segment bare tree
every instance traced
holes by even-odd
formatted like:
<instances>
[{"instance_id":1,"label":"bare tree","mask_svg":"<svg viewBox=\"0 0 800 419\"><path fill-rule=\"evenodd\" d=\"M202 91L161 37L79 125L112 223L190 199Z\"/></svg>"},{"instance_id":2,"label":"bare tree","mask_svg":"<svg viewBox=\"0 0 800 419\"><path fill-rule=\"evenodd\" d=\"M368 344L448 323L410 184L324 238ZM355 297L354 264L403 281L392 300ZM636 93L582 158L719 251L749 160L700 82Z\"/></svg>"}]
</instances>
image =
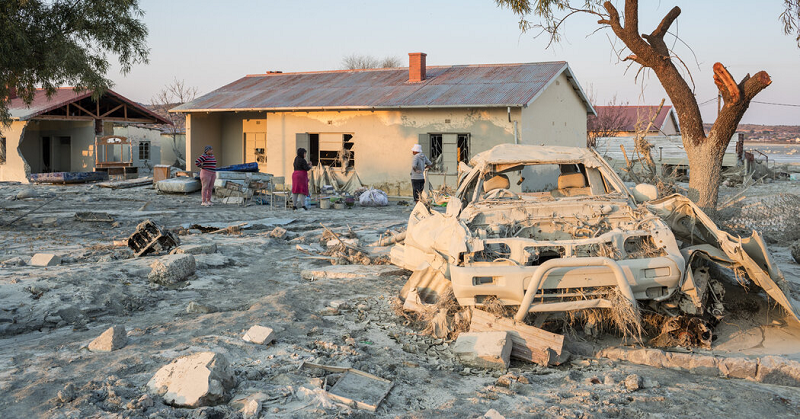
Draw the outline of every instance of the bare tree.
<instances>
[{"instance_id":1,"label":"bare tree","mask_svg":"<svg viewBox=\"0 0 800 419\"><path fill-rule=\"evenodd\" d=\"M342 59L342 68L348 70L382 68L393 68L402 66L402 61L396 57L387 57L382 59L378 59L369 55L350 54Z\"/></svg>"},{"instance_id":2,"label":"bare tree","mask_svg":"<svg viewBox=\"0 0 800 419\"><path fill-rule=\"evenodd\" d=\"M726 148L751 100L772 82L769 75L762 70L751 77L749 73L737 83L725 67L720 63L713 64L714 80L724 101L724 105L708 134L704 130L700 110L692 88L685 78L684 73L694 83L684 63L667 45L665 37L682 10L677 6L670 10L652 32L643 34L639 27L639 0L625 0L622 16L612 2L595 0L494 0L501 7L507 7L520 17L520 28L524 31L531 29L539 29L550 36L551 43L559 40L562 23L570 16L581 13L598 16L599 29L610 28L615 36L625 45L627 51L618 52L622 60L641 65L640 71L648 68L656 75L669 97L675 109L681 126L682 140L688 157L691 174L688 196L705 209L714 209L717 203L723 157ZM785 33L800 32L797 23L800 18L800 0L784 0L785 11L781 16ZM527 20L532 16L541 24Z\"/></svg>"},{"instance_id":3,"label":"bare tree","mask_svg":"<svg viewBox=\"0 0 800 419\"><path fill-rule=\"evenodd\" d=\"M596 147L598 138L609 137L613 137L623 131L628 127L633 126L634 121L631 120L630 116L625 109L625 105L621 105L617 103L616 95L603 106L594 106L597 112L597 116L591 115L587 118L587 147ZM590 92L590 102L595 103L592 93Z\"/></svg>"},{"instance_id":4,"label":"bare tree","mask_svg":"<svg viewBox=\"0 0 800 419\"><path fill-rule=\"evenodd\" d=\"M159 91L151 100L151 109L172 123L169 125L159 125L158 128L167 133L172 137L172 143L173 151L177 157L179 165L185 166L185 161L184 152L178 145L177 137L181 134L185 134L186 124L185 122L186 118L184 113L173 113L167 112L172 108L193 100L197 96L198 88L193 86L186 86L185 81L174 78L172 82Z\"/></svg>"}]
</instances>

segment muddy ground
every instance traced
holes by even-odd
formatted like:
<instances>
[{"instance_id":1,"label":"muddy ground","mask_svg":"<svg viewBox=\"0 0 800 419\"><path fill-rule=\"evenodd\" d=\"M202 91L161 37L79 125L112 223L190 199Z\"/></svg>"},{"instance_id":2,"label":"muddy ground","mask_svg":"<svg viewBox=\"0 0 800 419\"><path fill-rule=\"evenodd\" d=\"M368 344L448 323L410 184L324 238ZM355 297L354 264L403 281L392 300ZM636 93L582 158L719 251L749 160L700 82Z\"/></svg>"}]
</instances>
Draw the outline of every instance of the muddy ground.
<instances>
[{"instance_id":1,"label":"muddy ground","mask_svg":"<svg viewBox=\"0 0 800 419\"><path fill-rule=\"evenodd\" d=\"M237 417L238 411L230 405L192 409L169 407L157 396L147 396L146 384L159 368L180 356L208 350L224 354L235 370L236 382L232 396L259 391L268 395L260 417L480 417L497 413L506 417L796 417L800 404L800 389L577 356L562 366L547 368L514 361L507 373L464 368L455 360L448 341L432 339L397 315L391 305L410 272L383 265L362 266L346 279L303 279L301 271L331 267L330 263L297 250L297 244L319 243L324 225L344 235L351 229L365 243L376 240L383 231L404 226L411 207L357 208L350 210L270 211L268 206L199 206L199 195L159 195L148 187L117 190L88 186L36 186L0 184L0 225L52 199L47 205L0 231L0 279L0 418L173 417ZM135 259L127 248L114 245L113 241L126 239L145 218L175 230L182 224L235 223L260 220L238 234L208 234L195 231L179 236L183 244L216 243L217 253L196 255L197 273L178 287L151 286L147 278L154 255ZM800 332L766 304L744 304L746 315L726 317L712 353L740 356L777 355L800 359ZM335 404L314 389L320 385L315 373L298 368L303 361L356 368L392 381L394 386L375 414ZM129 338L126 347L109 353L90 352L86 346L111 325L125 325ZM784 244L772 244L771 249L795 292L800 288L800 270ZM255 323L271 327L276 331L276 343L259 347L240 338ZM62 265L47 268L12 264L16 257L27 262L34 253L55 253L62 257ZM108 212L115 220L114 224L75 221L77 211ZM595 345L620 344L611 336L597 341L576 330L568 339ZM282 239L269 236L277 224L289 231ZM625 386L630 375L641 377L641 388ZM797 192L797 183L785 182L785 187ZM13 200L21 191L34 197Z\"/></svg>"}]
</instances>

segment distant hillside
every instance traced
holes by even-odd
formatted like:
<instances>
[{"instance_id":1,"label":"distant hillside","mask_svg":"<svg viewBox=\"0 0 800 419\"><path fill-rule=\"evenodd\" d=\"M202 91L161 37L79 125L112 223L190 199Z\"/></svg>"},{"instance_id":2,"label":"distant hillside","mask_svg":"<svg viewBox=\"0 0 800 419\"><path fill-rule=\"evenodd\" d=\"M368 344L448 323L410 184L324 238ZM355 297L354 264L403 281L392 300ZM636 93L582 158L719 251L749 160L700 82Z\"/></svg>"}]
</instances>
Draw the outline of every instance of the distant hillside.
<instances>
[{"instance_id":1,"label":"distant hillside","mask_svg":"<svg viewBox=\"0 0 800 419\"><path fill-rule=\"evenodd\" d=\"M748 124L740 124L736 132L745 134L747 141L789 142L800 142L800 126L794 125L770 125ZM704 127L707 132L711 129L712 124L704 124Z\"/></svg>"}]
</instances>

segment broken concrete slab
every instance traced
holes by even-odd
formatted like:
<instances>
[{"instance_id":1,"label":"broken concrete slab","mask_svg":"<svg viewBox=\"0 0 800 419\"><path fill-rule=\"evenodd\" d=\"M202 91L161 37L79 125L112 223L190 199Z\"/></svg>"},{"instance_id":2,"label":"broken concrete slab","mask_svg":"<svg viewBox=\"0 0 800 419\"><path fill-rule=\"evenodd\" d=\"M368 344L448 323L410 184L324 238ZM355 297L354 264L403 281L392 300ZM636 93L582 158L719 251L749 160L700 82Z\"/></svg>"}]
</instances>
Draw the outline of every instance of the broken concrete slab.
<instances>
[{"instance_id":1,"label":"broken concrete slab","mask_svg":"<svg viewBox=\"0 0 800 419\"><path fill-rule=\"evenodd\" d=\"M151 264L152 271L147 275L150 282L162 285L169 285L186 280L191 275L195 273L196 267L195 259L193 255L185 254L175 254L161 257Z\"/></svg>"},{"instance_id":2,"label":"broken concrete slab","mask_svg":"<svg viewBox=\"0 0 800 419\"><path fill-rule=\"evenodd\" d=\"M110 352L121 348L126 345L128 340L126 330L124 326L113 326L105 331L88 345L88 349L93 352Z\"/></svg>"},{"instance_id":3,"label":"broken concrete slab","mask_svg":"<svg viewBox=\"0 0 800 419\"><path fill-rule=\"evenodd\" d=\"M59 265L61 262L61 258L54 254L37 253L33 256L29 262L29 265L34 266L46 267Z\"/></svg>"},{"instance_id":4,"label":"broken concrete slab","mask_svg":"<svg viewBox=\"0 0 800 419\"><path fill-rule=\"evenodd\" d=\"M333 399L346 404L357 408L375 412L382 400L386 397L393 386L391 381L376 376L362 371L351 368L330 366L316 364L305 362L299 368L304 369L308 368L321 369L335 373L343 373L344 375L340 377L327 393Z\"/></svg>"},{"instance_id":5,"label":"broken concrete slab","mask_svg":"<svg viewBox=\"0 0 800 419\"><path fill-rule=\"evenodd\" d=\"M204 243L202 244L194 244L182 245L174 249L169 253L174 254L189 254L193 255L206 254L212 254L217 252L217 245L214 243Z\"/></svg>"},{"instance_id":6,"label":"broken concrete slab","mask_svg":"<svg viewBox=\"0 0 800 419\"><path fill-rule=\"evenodd\" d=\"M517 322L509 318L497 317L483 310L473 309L470 327L470 332L491 331L508 331L513 342L512 357L545 366L555 362L562 355L564 336L556 334L522 323Z\"/></svg>"},{"instance_id":7,"label":"broken concrete slab","mask_svg":"<svg viewBox=\"0 0 800 419\"><path fill-rule=\"evenodd\" d=\"M508 368L513 344L509 333L505 331L500 331L496 332L471 332L461 333L453 346L453 352L462 364L472 367L488 369L497 369L504 370Z\"/></svg>"},{"instance_id":8,"label":"broken concrete slab","mask_svg":"<svg viewBox=\"0 0 800 419\"><path fill-rule=\"evenodd\" d=\"M233 387L234 379L227 360L223 355L212 352L202 352L178 358L169 364L159 369L147 384L148 390L163 397L165 404L181 407L195 408L201 406L213 406L224 402L228 391Z\"/></svg>"},{"instance_id":9,"label":"broken concrete slab","mask_svg":"<svg viewBox=\"0 0 800 419\"><path fill-rule=\"evenodd\" d=\"M382 277L404 274L404 270L395 266L385 265L334 265L321 268L305 270L301 271L301 277L308 280L327 279L356 279Z\"/></svg>"},{"instance_id":10,"label":"broken concrete slab","mask_svg":"<svg viewBox=\"0 0 800 419\"><path fill-rule=\"evenodd\" d=\"M270 343L274 340L274 332L271 328L263 326L258 325L254 325L244 334L243 339L245 341L262 345L266 345Z\"/></svg>"},{"instance_id":11,"label":"broken concrete slab","mask_svg":"<svg viewBox=\"0 0 800 419\"><path fill-rule=\"evenodd\" d=\"M210 254L201 254L195 255L196 269L214 269L229 266L234 264L234 260L229 257L224 255L220 253L212 253Z\"/></svg>"},{"instance_id":12,"label":"broken concrete slab","mask_svg":"<svg viewBox=\"0 0 800 419\"><path fill-rule=\"evenodd\" d=\"M7 266L25 266L26 262L20 257L13 257L8 259L7 259L2 262L0 262L0 265Z\"/></svg>"}]
</instances>

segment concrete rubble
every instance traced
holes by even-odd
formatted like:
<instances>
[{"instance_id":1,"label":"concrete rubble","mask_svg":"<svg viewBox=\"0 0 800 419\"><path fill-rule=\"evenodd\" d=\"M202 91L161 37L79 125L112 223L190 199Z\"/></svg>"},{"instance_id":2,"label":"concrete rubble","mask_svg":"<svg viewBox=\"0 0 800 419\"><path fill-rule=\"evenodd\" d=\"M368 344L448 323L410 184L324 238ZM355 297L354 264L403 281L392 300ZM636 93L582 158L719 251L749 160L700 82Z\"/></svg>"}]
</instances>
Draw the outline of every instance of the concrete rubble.
<instances>
[{"instance_id":1,"label":"concrete rubble","mask_svg":"<svg viewBox=\"0 0 800 419\"><path fill-rule=\"evenodd\" d=\"M513 344L508 332L503 331L501 332L473 332L461 333L458 337L453 346L453 351L461 363L467 366L476 368L505 370L509 367L511 351Z\"/></svg>"},{"instance_id":2,"label":"concrete rubble","mask_svg":"<svg viewBox=\"0 0 800 419\"><path fill-rule=\"evenodd\" d=\"M152 269L148 276L149 282L161 285L171 285L185 280L195 273L196 265L194 256L190 254L175 254L160 257L150 265Z\"/></svg>"},{"instance_id":3,"label":"concrete rubble","mask_svg":"<svg viewBox=\"0 0 800 419\"><path fill-rule=\"evenodd\" d=\"M109 352L123 348L127 343L128 339L126 330L124 326L113 326L105 331L88 345L88 349L93 352Z\"/></svg>"},{"instance_id":4,"label":"concrete rubble","mask_svg":"<svg viewBox=\"0 0 800 419\"><path fill-rule=\"evenodd\" d=\"M28 265L35 266L43 267L54 266L61 264L61 259L59 256L52 254L36 253L31 259L28 263Z\"/></svg>"},{"instance_id":5,"label":"concrete rubble","mask_svg":"<svg viewBox=\"0 0 800 419\"><path fill-rule=\"evenodd\" d=\"M254 325L244 334L243 339L244 341L253 343L261 345L266 345L270 343L274 340L274 332L271 328L258 325Z\"/></svg>"},{"instance_id":6,"label":"concrete rubble","mask_svg":"<svg viewBox=\"0 0 800 419\"><path fill-rule=\"evenodd\" d=\"M147 384L148 390L162 397L165 403L173 406L194 408L202 406L212 406L225 402L227 392L231 390L234 380L229 364L223 355L212 352L202 352L181 357L160 369Z\"/></svg>"}]
</instances>

